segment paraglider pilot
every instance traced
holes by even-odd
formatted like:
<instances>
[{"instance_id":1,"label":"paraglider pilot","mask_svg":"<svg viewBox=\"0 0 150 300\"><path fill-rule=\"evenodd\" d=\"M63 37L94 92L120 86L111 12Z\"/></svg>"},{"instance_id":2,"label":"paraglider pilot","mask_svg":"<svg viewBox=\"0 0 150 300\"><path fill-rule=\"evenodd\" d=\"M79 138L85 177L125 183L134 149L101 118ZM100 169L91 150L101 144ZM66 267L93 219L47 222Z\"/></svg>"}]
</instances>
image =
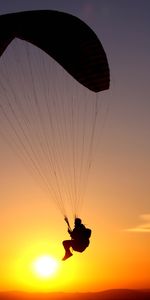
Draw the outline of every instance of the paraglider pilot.
<instances>
[{"instance_id":1,"label":"paraglider pilot","mask_svg":"<svg viewBox=\"0 0 150 300\"><path fill-rule=\"evenodd\" d=\"M83 252L89 245L90 242L89 239L91 235L91 229L85 227L82 223L81 219L79 218L75 218L74 227L73 231L70 227L67 217L65 217L65 220L68 226L68 233L70 234L71 238L71 240L64 240L62 243L64 247L65 251L65 255L62 260L65 260L72 256L73 254L70 249L71 248L75 251L79 252Z\"/></svg>"}]
</instances>

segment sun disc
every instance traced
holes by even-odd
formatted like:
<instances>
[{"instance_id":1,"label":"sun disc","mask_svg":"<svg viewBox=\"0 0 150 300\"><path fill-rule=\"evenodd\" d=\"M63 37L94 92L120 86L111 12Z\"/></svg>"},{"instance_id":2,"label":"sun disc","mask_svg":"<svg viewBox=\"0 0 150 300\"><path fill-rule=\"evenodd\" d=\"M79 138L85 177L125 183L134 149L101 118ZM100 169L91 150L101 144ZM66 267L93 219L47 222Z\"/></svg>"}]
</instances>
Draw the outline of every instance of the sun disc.
<instances>
[{"instance_id":1,"label":"sun disc","mask_svg":"<svg viewBox=\"0 0 150 300\"><path fill-rule=\"evenodd\" d=\"M37 258L34 263L34 269L37 275L41 277L49 277L51 276L56 272L58 265L57 261L53 258L49 256L45 255L47 256L42 256Z\"/></svg>"}]
</instances>

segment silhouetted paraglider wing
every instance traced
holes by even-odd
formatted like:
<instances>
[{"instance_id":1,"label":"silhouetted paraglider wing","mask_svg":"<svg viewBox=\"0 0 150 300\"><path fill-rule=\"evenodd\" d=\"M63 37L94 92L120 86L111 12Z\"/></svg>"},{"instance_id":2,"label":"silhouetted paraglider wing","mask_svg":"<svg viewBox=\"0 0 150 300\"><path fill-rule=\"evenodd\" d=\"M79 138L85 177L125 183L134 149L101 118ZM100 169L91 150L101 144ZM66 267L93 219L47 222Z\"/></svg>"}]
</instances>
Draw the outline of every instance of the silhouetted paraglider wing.
<instances>
[{"instance_id":1,"label":"silhouetted paraglider wing","mask_svg":"<svg viewBox=\"0 0 150 300\"><path fill-rule=\"evenodd\" d=\"M0 37L0 56L3 53L11 41L15 38L19 38L27 41L35 45L40 48L55 59L60 65L79 82L92 91L97 92L105 90L109 88L109 68L106 55L101 43L93 31L82 21L76 17L66 13L48 10L37 11L30 11L14 13L0 16L0 26L1 30Z\"/></svg>"}]
</instances>

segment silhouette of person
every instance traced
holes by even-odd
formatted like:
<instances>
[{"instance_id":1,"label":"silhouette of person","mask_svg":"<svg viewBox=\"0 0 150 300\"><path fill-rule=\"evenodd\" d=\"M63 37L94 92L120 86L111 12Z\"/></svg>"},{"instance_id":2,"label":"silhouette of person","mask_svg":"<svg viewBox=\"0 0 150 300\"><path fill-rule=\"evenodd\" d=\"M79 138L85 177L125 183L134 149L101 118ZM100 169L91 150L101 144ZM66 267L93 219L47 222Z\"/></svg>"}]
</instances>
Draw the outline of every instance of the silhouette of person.
<instances>
[{"instance_id":1,"label":"silhouette of person","mask_svg":"<svg viewBox=\"0 0 150 300\"><path fill-rule=\"evenodd\" d=\"M68 232L70 235L71 236L71 240L64 240L62 243L64 247L65 251L65 255L62 260L66 260L67 259L73 255L69 248L71 248L75 251L79 252L83 252L89 245L90 242L89 239L91 235L91 229L86 228L82 223L81 219L75 217L74 228L75 229L71 230L67 217L65 220L67 222L68 226Z\"/></svg>"}]
</instances>

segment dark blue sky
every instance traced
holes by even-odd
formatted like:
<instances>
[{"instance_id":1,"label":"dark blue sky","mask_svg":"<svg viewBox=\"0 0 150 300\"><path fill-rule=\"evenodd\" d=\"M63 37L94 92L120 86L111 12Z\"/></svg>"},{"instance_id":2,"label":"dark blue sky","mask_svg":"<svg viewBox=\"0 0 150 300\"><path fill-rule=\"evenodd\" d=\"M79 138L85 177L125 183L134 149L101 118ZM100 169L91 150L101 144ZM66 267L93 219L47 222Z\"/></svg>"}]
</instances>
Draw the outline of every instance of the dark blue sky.
<instances>
[{"instance_id":1,"label":"dark blue sky","mask_svg":"<svg viewBox=\"0 0 150 300\"><path fill-rule=\"evenodd\" d=\"M68 12L79 17L87 23L96 32L102 43L107 54L110 67L111 81L110 90L102 93L102 97L109 102L109 113L107 122L105 126L105 131L102 148L107 155L105 159L105 166L103 166L109 177L111 173L115 172L116 180L116 185L121 173L121 177L129 177L130 182L135 181L135 174L139 177L134 186L139 187L139 192L142 198L142 191L139 185L141 175L142 173L146 191L148 187L148 170L150 167L149 155L150 149L150 93L149 85L150 71L150 22L149 14L150 10L150 0L118 0L66 1L26 0L0 1L0 7L1 13L15 12L15 11L35 9L53 9ZM140 199L137 206L139 213L141 209L145 212L150 210L148 197L141 204Z\"/></svg>"}]
</instances>

